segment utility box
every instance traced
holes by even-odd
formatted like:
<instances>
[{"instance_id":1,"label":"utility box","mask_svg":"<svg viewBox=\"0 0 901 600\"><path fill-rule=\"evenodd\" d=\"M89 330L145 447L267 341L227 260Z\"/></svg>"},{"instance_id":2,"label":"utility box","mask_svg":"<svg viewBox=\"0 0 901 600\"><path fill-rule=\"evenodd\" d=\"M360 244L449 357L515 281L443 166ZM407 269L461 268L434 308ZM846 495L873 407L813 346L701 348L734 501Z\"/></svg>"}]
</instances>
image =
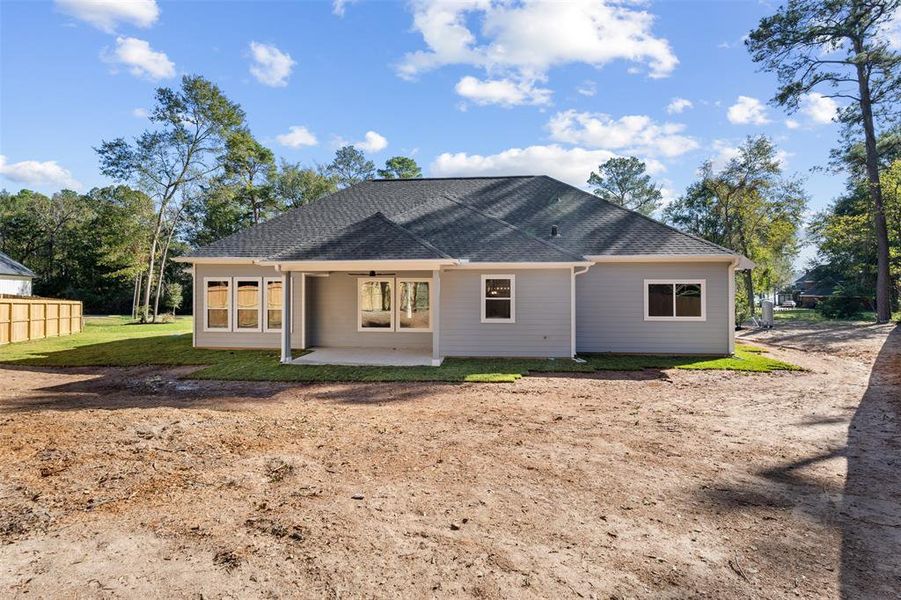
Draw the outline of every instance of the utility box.
<instances>
[{"instance_id":1,"label":"utility box","mask_svg":"<svg viewBox=\"0 0 901 600\"><path fill-rule=\"evenodd\" d=\"M772 301L768 300L761 301L762 317L762 326L768 328L772 328L774 324L774 305Z\"/></svg>"}]
</instances>

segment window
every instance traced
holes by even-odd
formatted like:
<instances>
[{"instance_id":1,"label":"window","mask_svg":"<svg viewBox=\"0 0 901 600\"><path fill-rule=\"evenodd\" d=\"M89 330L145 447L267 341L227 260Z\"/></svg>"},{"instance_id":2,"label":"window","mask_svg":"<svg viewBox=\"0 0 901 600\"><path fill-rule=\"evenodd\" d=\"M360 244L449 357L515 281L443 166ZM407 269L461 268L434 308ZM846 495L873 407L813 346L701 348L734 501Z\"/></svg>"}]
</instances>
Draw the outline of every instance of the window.
<instances>
[{"instance_id":1,"label":"window","mask_svg":"<svg viewBox=\"0 0 901 600\"><path fill-rule=\"evenodd\" d=\"M234 277L235 331L261 331L262 279L258 277Z\"/></svg>"},{"instance_id":2,"label":"window","mask_svg":"<svg viewBox=\"0 0 901 600\"><path fill-rule=\"evenodd\" d=\"M266 332L281 332L284 296L283 289L283 281L281 277L274 278L265 278L264 282L265 298L265 323L264 328Z\"/></svg>"},{"instance_id":3,"label":"window","mask_svg":"<svg viewBox=\"0 0 901 600\"><path fill-rule=\"evenodd\" d=\"M230 318L231 297L230 292L230 278L204 278L204 330L209 331L229 331L231 323Z\"/></svg>"},{"instance_id":4,"label":"window","mask_svg":"<svg viewBox=\"0 0 901 600\"><path fill-rule=\"evenodd\" d=\"M645 320L676 321L706 321L706 297L705 292L706 284L705 280L645 280Z\"/></svg>"},{"instance_id":5,"label":"window","mask_svg":"<svg viewBox=\"0 0 901 600\"><path fill-rule=\"evenodd\" d=\"M398 308L397 325L397 331L431 331L431 313L430 308L431 302L430 293L431 287L429 279L397 279Z\"/></svg>"},{"instance_id":6,"label":"window","mask_svg":"<svg viewBox=\"0 0 901 600\"><path fill-rule=\"evenodd\" d=\"M358 279L358 331L394 331L393 290L394 279L370 279Z\"/></svg>"},{"instance_id":7,"label":"window","mask_svg":"<svg viewBox=\"0 0 901 600\"><path fill-rule=\"evenodd\" d=\"M515 323L515 277L511 275L481 275L481 322L486 323Z\"/></svg>"}]
</instances>

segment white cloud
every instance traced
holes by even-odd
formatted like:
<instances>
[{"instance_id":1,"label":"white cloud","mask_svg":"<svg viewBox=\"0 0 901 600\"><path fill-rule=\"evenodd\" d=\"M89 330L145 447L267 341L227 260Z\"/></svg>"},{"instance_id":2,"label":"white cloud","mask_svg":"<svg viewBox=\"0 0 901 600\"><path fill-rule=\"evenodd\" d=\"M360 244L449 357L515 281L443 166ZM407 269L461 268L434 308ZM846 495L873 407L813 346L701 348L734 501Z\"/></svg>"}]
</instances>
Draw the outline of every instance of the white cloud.
<instances>
[{"instance_id":1,"label":"white cloud","mask_svg":"<svg viewBox=\"0 0 901 600\"><path fill-rule=\"evenodd\" d=\"M616 155L606 150L591 150L580 148L566 148L554 145L537 145L524 148L511 148L492 155L469 154L465 152L440 154L430 165L430 175L438 176L530 175L546 174L585 189L590 172L597 169L599 165Z\"/></svg>"},{"instance_id":2,"label":"white cloud","mask_svg":"<svg viewBox=\"0 0 901 600\"><path fill-rule=\"evenodd\" d=\"M369 130L365 133L364 140L355 142L352 145L365 152L375 153L382 150L388 146L388 141L385 137L374 131Z\"/></svg>"},{"instance_id":3,"label":"white cloud","mask_svg":"<svg viewBox=\"0 0 901 600\"><path fill-rule=\"evenodd\" d=\"M47 161L41 162L32 160L9 164L4 155L0 155L0 175L12 181L35 186L50 186L78 190L82 189L82 184L74 178L70 172L54 161Z\"/></svg>"},{"instance_id":4,"label":"white cloud","mask_svg":"<svg viewBox=\"0 0 901 600\"><path fill-rule=\"evenodd\" d=\"M332 4L333 10L333 14L340 17L344 16L347 6L356 2L358 0L333 0Z\"/></svg>"},{"instance_id":5,"label":"white cloud","mask_svg":"<svg viewBox=\"0 0 901 600\"><path fill-rule=\"evenodd\" d=\"M314 146L318 144L316 136L303 126L291 126L286 134L276 135L276 140L280 145L293 148L298 148L304 146Z\"/></svg>"},{"instance_id":6,"label":"white cloud","mask_svg":"<svg viewBox=\"0 0 901 600\"><path fill-rule=\"evenodd\" d=\"M693 108L693 103L687 99L677 97L672 99L665 109L668 114L679 114L683 112L687 109Z\"/></svg>"},{"instance_id":7,"label":"white cloud","mask_svg":"<svg viewBox=\"0 0 901 600\"><path fill-rule=\"evenodd\" d=\"M150 113L146 108L139 107L132 110L132 115L137 118L143 119L148 118Z\"/></svg>"},{"instance_id":8,"label":"white cloud","mask_svg":"<svg viewBox=\"0 0 901 600\"><path fill-rule=\"evenodd\" d=\"M576 91L581 95L589 97L593 97L597 91L597 86L595 81L589 80L585 80L581 85L577 87Z\"/></svg>"},{"instance_id":9,"label":"white cloud","mask_svg":"<svg viewBox=\"0 0 901 600\"><path fill-rule=\"evenodd\" d=\"M160 12L155 0L56 0L56 6L63 12L88 23L108 33L113 33L119 23L126 23L146 28L157 22Z\"/></svg>"},{"instance_id":10,"label":"white cloud","mask_svg":"<svg viewBox=\"0 0 901 600\"><path fill-rule=\"evenodd\" d=\"M116 40L116 48L111 52L105 49L100 57L107 62L126 66L132 75L153 80L167 79L175 76L175 66L165 53L153 50L147 41L131 37L118 36Z\"/></svg>"},{"instance_id":11,"label":"white cloud","mask_svg":"<svg viewBox=\"0 0 901 600\"><path fill-rule=\"evenodd\" d=\"M734 124L749 124L762 125L770 122L766 113L766 109L762 102L756 98L745 96L739 96L736 103L728 108L727 119Z\"/></svg>"},{"instance_id":12,"label":"white cloud","mask_svg":"<svg viewBox=\"0 0 901 600\"><path fill-rule=\"evenodd\" d=\"M550 102L551 90L544 88L537 88L534 81L504 79L494 80L481 80L471 76L464 76L456 85L455 90L461 96L479 105L497 104L507 107L526 104L535 105L544 105Z\"/></svg>"},{"instance_id":13,"label":"white cloud","mask_svg":"<svg viewBox=\"0 0 901 600\"><path fill-rule=\"evenodd\" d=\"M797 120L793 119L786 119L785 122L785 126L789 129L797 129L800 127L800 123Z\"/></svg>"},{"instance_id":14,"label":"white cloud","mask_svg":"<svg viewBox=\"0 0 901 600\"><path fill-rule=\"evenodd\" d=\"M551 138L556 141L614 151L655 156L674 157L698 148L698 143L694 138L681 134L685 127L681 124L669 123L657 124L650 117L642 115L627 115L615 120L609 115L601 113L578 112L574 109L554 114L547 125Z\"/></svg>"},{"instance_id":15,"label":"white cloud","mask_svg":"<svg viewBox=\"0 0 901 600\"><path fill-rule=\"evenodd\" d=\"M833 99L816 92L812 92L801 98L801 107L800 112L810 118L813 123L820 124L824 124L831 123L836 116L838 111L838 105Z\"/></svg>"},{"instance_id":16,"label":"white cloud","mask_svg":"<svg viewBox=\"0 0 901 600\"><path fill-rule=\"evenodd\" d=\"M250 44L250 51L253 62L250 68L250 73L262 84L273 87L283 87L287 85L289 77L296 63L288 53L283 52L273 45L260 43L253 41Z\"/></svg>"},{"instance_id":17,"label":"white cloud","mask_svg":"<svg viewBox=\"0 0 901 600\"><path fill-rule=\"evenodd\" d=\"M422 36L427 48L406 54L398 67L398 75L411 79L424 72L448 65L467 65L482 69L492 78L525 82L544 81L550 68L571 63L584 63L599 67L617 59L641 64L651 77L666 77L679 64L667 40L652 35L653 15L618 2L583 0L561 3L541 0L517 3L500 0L463 0L456 2L415 0L413 7L413 26ZM469 22L480 21L480 41L470 29Z\"/></svg>"}]
</instances>

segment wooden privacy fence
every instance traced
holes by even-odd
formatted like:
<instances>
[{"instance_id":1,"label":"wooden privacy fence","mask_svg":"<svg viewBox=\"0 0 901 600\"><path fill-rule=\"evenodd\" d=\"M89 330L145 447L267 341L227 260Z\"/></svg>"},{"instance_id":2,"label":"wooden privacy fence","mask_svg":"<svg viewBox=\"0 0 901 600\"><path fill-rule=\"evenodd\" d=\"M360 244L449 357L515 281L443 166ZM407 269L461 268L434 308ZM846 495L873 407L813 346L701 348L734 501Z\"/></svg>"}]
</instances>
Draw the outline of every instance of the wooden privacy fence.
<instances>
[{"instance_id":1,"label":"wooden privacy fence","mask_svg":"<svg viewBox=\"0 0 901 600\"><path fill-rule=\"evenodd\" d=\"M82 331L83 325L82 302L78 301L43 298L0 298L0 345L9 343L67 335Z\"/></svg>"}]
</instances>

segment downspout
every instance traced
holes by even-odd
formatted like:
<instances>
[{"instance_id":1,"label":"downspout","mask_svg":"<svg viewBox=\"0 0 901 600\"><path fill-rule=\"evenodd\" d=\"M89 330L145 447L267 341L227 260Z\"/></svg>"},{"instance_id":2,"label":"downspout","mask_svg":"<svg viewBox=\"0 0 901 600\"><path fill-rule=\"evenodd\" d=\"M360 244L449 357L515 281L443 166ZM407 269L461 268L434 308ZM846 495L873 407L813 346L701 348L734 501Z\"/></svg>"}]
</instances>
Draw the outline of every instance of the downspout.
<instances>
[{"instance_id":1,"label":"downspout","mask_svg":"<svg viewBox=\"0 0 901 600\"><path fill-rule=\"evenodd\" d=\"M581 267L583 270L576 272L577 267L573 266L571 269L571 358L576 359L576 289L575 280L576 276L583 274L589 270L590 266Z\"/></svg>"}]
</instances>

